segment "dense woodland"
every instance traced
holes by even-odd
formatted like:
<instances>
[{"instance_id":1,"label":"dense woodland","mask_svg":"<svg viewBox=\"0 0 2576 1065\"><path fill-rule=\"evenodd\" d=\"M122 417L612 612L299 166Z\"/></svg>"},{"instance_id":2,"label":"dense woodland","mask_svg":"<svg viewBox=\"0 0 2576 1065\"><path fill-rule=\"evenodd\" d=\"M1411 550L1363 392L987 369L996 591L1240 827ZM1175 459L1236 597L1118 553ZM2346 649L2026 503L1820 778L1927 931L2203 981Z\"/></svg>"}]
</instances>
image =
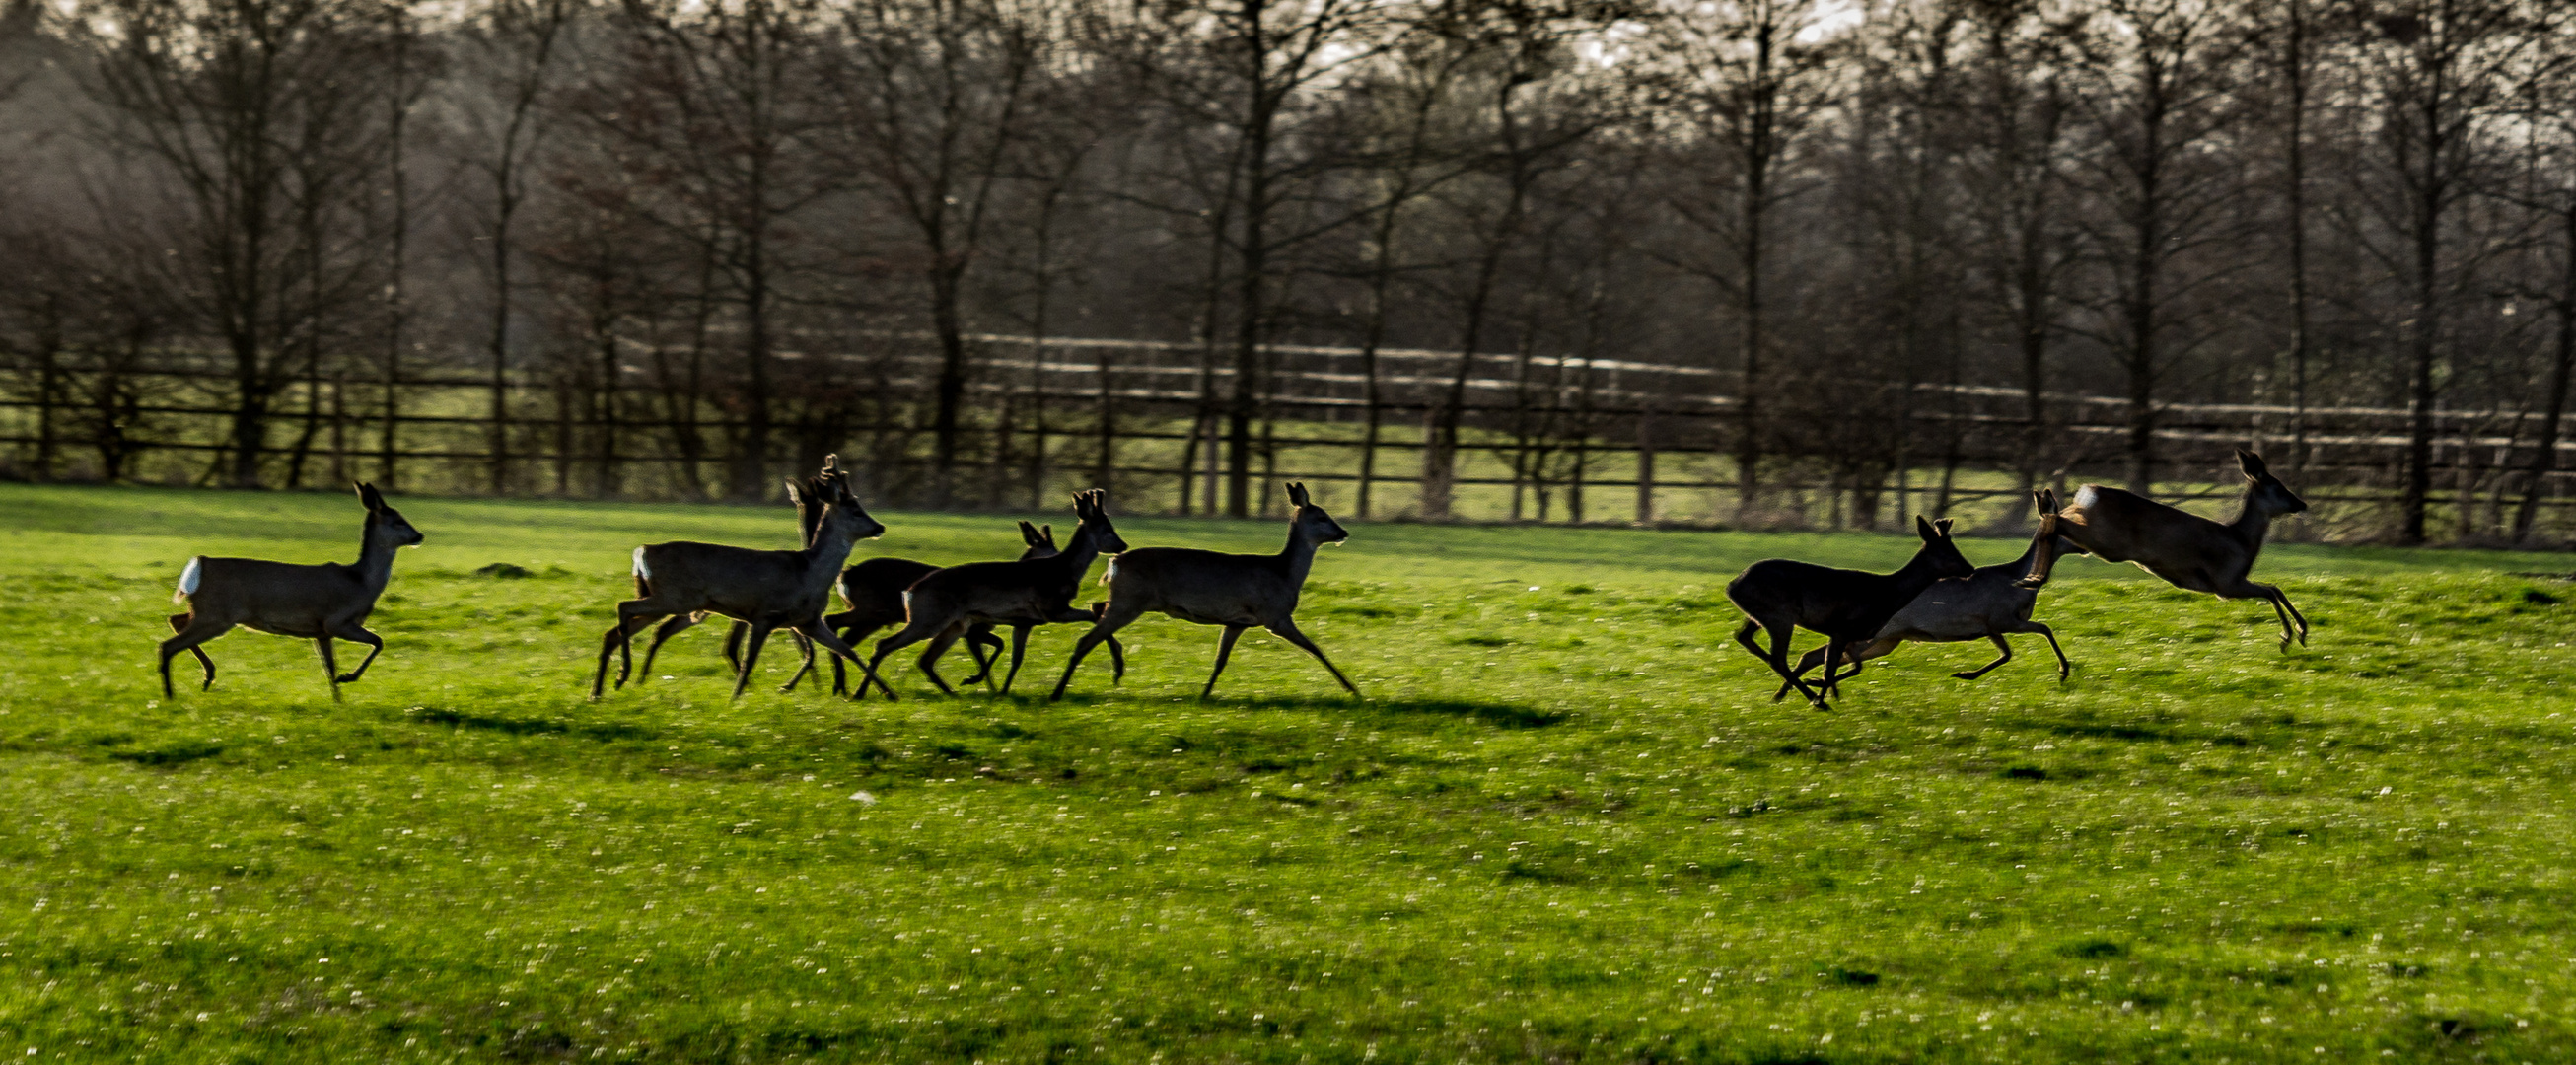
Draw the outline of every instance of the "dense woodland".
<instances>
[{"instance_id":1,"label":"dense woodland","mask_svg":"<svg viewBox=\"0 0 2576 1065\"><path fill-rule=\"evenodd\" d=\"M1506 436L1531 480L1665 405L1717 410L1697 439L1727 456L1738 520L1762 521L1786 483L1834 485L1836 521L1885 525L1890 476L1961 461L1961 424L1928 396L1978 394L1985 466L2033 484L2074 470L2116 483L2209 480L2211 464L2162 430L2177 404L2265 407L2276 472L2308 469L2312 409L2384 408L2388 448L2306 476L2380 488L2388 539L2529 540L2556 468L2576 327L2576 7L2539 0L837 0L0 0L0 374L13 401L45 408L43 432L12 445L16 475L117 477L181 398L221 408L223 430L192 458L208 481L243 486L316 484L320 397L387 415L403 393L343 388L422 375L491 385L480 411L476 491L754 498L827 449L857 453L886 501L973 507L1054 467L1114 469L1121 428L1159 427L1218 475L1182 511L1257 511L1274 436L1302 423L1407 445L1397 470L1373 447L1359 477L1409 482L1403 513L1443 519L1463 450ZM997 344L994 337L1149 340L1179 365L1154 403L1112 387L1111 349ZM2118 398L2119 432L2068 435L2066 395ZM1100 389L1087 403L1044 391L1098 352ZM1697 371L1618 389L1601 367L1641 364ZM1338 348L1330 374L1288 373L1297 346ZM382 419L334 454L399 446ZM669 455L649 480L621 455ZM1513 380L1504 404L1469 378ZM535 464L535 447L598 462ZM1338 403L1299 403L1329 377Z\"/></svg>"}]
</instances>

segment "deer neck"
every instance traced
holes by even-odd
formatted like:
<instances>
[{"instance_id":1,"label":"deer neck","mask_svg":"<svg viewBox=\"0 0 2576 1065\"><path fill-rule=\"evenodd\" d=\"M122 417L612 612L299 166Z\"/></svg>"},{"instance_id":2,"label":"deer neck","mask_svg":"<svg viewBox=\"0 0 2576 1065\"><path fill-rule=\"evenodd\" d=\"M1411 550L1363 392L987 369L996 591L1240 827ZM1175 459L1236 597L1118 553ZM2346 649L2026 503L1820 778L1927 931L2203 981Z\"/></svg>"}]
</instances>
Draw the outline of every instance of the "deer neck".
<instances>
[{"instance_id":1,"label":"deer neck","mask_svg":"<svg viewBox=\"0 0 2576 1065\"><path fill-rule=\"evenodd\" d=\"M1100 553L1099 537L1091 525L1086 522L1079 526L1067 542L1064 550L1052 558L1061 562L1077 584Z\"/></svg>"},{"instance_id":2,"label":"deer neck","mask_svg":"<svg viewBox=\"0 0 2576 1065\"><path fill-rule=\"evenodd\" d=\"M388 537L381 535L382 523L371 515L366 522L359 556L352 566L370 591L380 593L389 583L391 566L396 547Z\"/></svg>"},{"instance_id":3,"label":"deer neck","mask_svg":"<svg viewBox=\"0 0 2576 1065\"><path fill-rule=\"evenodd\" d=\"M1322 542L1308 534L1303 525L1293 525L1286 545L1279 556L1291 586L1301 586L1310 571Z\"/></svg>"},{"instance_id":4,"label":"deer neck","mask_svg":"<svg viewBox=\"0 0 2576 1065\"><path fill-rule=\"evenodd\" d=\"M2274 516L2256 505L2256 490L2249 487L2242 501L2239 515L2227 526L2245 548L2249 557L2259 552L2266 540Z\"/></svg>"},{"instance_id":5,"label":"deer neck","mask_svg":"<svg viewBox=\"0 0 2576 1065\"><path fill-rule=\"evenodd\" d=\"M841 568L854 546L853 530L845 523L830 520L829 514L813 529L808 545L799 554L803 557L807 578L818 577L826 584L838 576Z\"/></svg>"}]
</instances>

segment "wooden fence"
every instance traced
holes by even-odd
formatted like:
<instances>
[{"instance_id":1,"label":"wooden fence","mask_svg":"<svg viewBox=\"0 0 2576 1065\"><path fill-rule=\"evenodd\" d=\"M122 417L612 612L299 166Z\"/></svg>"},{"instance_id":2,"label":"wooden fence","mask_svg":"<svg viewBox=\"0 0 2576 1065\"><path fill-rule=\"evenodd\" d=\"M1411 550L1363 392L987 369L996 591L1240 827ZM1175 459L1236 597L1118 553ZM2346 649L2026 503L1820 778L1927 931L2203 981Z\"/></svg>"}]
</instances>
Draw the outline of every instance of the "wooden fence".
<instances>
[{"instance_id":1,"label":"wooden fence","mask_svg":"<svg viewBox=\"0 0 2576 1065\"><path fill-rule=\"evenodd\" d=\"M1454 391L1463 398L1454 513L1465 519L1703 521L1735 518L1733 454L1744 420L1733 373L1702 368L1524 354L1478 354L1461 373L1457 352L1378 350L1373 405L1367 356L1353 348L1282 345L1269 348L1257 382L1253 475L1261 481L1308 480L1330 504L1351 512L1365 477L1374 515L1403 516L1418 500L1428 420ZM266 481L291 488L364 476L414 492L685 498L717 494L736 451L751 446L730 380L703 365L695 388L673 374L674 353L627 343L612 387L567 368L506 373L496 422L491 378L452 371L384 378L363 368L312 372L278 383L261 462ZM1131 512L1208 513L1221 488L1222 412L1235 387L1230 352L1199 344L979 335L952 505L1051 508L1068 489L1104 482ZM1765 522L1877 524L1916 511L2000 506L2015 496L2034 445L2043 477L2126 479L2131 407L2123 398L2047 393L2034 434L2028 397L2015 388L1840 381L1837 394L1861 406L1855 437L1781 435L1767 446ZM21 478L212 484L226 480L237 388L210 357L165 351L115 358L73 351L0 363L0 473ZM925 336L880 334L837 339L864 352L829 351L820 336L779 354L761 468L771 477L835 449L851 457L887 502L920 501L931 476L928 398L938 361ZM2407 411L2174 403L2157 408L2154 435L2162 491L2189 494L2218 483L2231 447L2251 443L2336 518L2333 534L2368 535L2388 525L2405 462ZM2540 419L2527 411L2438 411L2433 464L2441 528L2477 535L2535 491L2545 528L2561 529L2576 445L2561 441L2556 472L2530 484ZM1374 450L1362 444L1372 407L1382 427Z\"/></svg>"}]
</instances>

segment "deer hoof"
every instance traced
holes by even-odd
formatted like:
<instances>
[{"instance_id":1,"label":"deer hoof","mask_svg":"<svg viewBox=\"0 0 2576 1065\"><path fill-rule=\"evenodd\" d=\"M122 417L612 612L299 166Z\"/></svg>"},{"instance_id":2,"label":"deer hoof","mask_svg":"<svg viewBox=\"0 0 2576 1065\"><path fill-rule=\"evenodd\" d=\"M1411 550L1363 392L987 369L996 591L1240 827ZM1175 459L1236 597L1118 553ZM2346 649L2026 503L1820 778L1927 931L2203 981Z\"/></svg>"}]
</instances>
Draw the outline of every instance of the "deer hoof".
<instances>
[{"instance_id":1,"label":"deer hoof","mask_svg":"<svg viewBox=\"0 0 2576 1065\"><path fill-rule=\"evenodd\" d=\"M1951 675L1956 679L1972 681L1978 679L1979 674L1974 672L1956 672Z\"/></svg>"}]
</instances>

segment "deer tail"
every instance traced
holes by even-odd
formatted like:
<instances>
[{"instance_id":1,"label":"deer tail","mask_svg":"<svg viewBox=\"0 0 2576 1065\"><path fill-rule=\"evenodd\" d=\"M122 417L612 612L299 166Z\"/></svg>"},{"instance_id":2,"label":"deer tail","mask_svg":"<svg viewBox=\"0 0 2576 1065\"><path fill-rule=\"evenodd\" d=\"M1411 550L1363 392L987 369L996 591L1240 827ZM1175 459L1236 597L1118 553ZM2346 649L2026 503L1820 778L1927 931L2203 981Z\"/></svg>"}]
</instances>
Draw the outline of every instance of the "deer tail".
<instances>
[{"instance_id":1,"label":"deer tail","mask_svg":"<svg viewBox=\"0 0 2576 1065\"><path fill-rule=\"evenodd\" d=\"M189 562L180 576L178 585L172 597L173 603L185 605L188 597L196 592L201 585L203 556L194 556Z\"/></svg>"}]
</instances>

